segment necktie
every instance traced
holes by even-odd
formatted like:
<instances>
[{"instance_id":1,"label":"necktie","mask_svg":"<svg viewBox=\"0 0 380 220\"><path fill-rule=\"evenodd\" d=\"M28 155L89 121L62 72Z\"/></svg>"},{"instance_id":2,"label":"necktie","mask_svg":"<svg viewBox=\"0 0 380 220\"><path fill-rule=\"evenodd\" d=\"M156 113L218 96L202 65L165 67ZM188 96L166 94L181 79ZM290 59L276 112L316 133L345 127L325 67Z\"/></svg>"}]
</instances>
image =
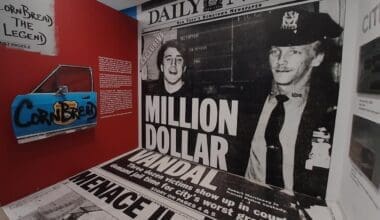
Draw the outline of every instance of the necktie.
<instances>
[{"instance_id":1,"label":"necktie","mask_svg":"<svg viewBox=\"0 0 380 220\"><path fill-rule=\"evenodd\" d=\"M284 103L290 99L284 95L276 95L277 104L273 110L269 119L265 132L265 139L267 144L266 165L266 183L272 185L277 186L282 188L284 187L284 183L282 167L283 160L282 147L279 137L280 132L284 122L285 112L284 107Z\"/></svg>"}]
</instances>

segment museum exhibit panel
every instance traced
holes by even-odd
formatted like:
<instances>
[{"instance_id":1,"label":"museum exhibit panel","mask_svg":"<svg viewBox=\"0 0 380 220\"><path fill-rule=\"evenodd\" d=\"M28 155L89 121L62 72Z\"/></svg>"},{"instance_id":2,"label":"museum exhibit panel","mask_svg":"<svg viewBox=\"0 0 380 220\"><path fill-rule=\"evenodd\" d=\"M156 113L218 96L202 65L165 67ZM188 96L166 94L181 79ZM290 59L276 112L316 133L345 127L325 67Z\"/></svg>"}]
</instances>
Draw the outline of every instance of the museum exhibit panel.
<instances>
[{"instance_id":1,"label":"museum exhibit panel","mask_svg":"<svg viewBox=\"0 0 380 220\"><path fill-rule=\"evenodd\" d=\"M380 153L378 136L380 127L380 79L378 75L379 0L356 1L352 0L144 0L138 1L116 0L33 0L3 0L0 4L0 54L1 88L0 137L0 219L234 219L238 220L261 219L380 219Z\"/></svg>"}]
</instances>

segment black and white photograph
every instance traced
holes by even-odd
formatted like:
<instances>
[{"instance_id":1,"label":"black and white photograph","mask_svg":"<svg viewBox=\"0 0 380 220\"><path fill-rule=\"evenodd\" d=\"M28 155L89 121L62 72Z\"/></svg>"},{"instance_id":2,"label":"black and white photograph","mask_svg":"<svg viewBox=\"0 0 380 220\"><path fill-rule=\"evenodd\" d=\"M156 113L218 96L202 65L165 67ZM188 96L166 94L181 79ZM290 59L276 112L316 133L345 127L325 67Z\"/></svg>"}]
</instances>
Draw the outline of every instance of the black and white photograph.
<instances>
[{"instance_id":1,"label":"black and white photograph","mask_svg":"<svg viewBox=\"0 0 380 220\"><path fill-rule=\"evenodd\" d=\"M372 184L378 191L380 188L380 136L379 138L380 125L377 123L361 117L356 115L355 114L353 120L352 133L350 147L350 157L353 162Z\"/></svg>"},{"instance_id":2,"label":"black and white photograph","mask_svg":"<svg viewBox=\"0 0 380 220\"><path fill-rule=\"evenodd\" d=\"M359 61L358 84L357 89L358 93L376 94L380 94L380 54L380 38L377 38L361 46L360 50Z\"/></svg>"},{"instance_id":3,"label":"black and white photograph","mask_svg":"<svg viewBox=\"0 0 380 220\"><path fill-rule=\"evenodd\" d=\"M162 3L150 2L142 5L142 18L148 19L142 26L140 72L142 79L142 122L141 140L143 148L178 157L235 174L257 183L279 187L289 194L297 192L325 199L330 165L339 87L343 20L339 18L341 8L327 12L321 10L329 7L327 1L313 1L294 3L283 1L283 6L273 7L274 2L229 4L214 11L209 11L199 5L183 5L186 16L180 16L170 9L175 8L176 1L166 1Z\"/></svg>"}]
</instances>

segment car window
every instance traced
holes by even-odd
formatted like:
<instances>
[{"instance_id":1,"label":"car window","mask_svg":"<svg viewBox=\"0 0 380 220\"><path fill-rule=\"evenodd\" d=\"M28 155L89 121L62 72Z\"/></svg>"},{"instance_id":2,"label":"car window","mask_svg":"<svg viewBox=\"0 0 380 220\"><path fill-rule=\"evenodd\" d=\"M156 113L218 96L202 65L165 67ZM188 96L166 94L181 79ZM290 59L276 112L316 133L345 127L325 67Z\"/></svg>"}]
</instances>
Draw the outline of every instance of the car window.
<instances>
[{"instance_id":1,"label":"car window","mask_svg":"<svg viewBox=\"0 0 380 220\"><path fill-rule=\"evenodd\" d=\"M67 92L83 92L92 91L92 77L91 68L89 67L71 66L61 65L53 71L32 93L53 93L57 92L60 88L64 86L67 88Z\"/></svg>"}]
</instances>

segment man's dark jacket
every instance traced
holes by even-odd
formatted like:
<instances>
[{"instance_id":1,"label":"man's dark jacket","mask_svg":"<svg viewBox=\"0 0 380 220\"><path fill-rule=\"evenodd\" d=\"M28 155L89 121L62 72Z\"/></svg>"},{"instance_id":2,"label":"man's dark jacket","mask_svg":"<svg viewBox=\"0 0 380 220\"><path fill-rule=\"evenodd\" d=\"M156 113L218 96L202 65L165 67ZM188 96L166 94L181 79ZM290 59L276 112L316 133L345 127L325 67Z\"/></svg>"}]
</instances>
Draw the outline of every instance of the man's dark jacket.
<instances>
[{"instance_id":1,"label":"man's dark jacket","mask_svg":"<svg viewBox=\"0 0 380 220\"><path fill-rule=\"evenodd\" d=\"M294 191L325 199L329 169L316 167L311 170L305 169L305 164L309 157L312 147L313 131L318 131L319 128L325 128L330 135L329 143L332 145L337 99L337 85L331 82L323 81L318 73L312 73L309 95L300 123L296 142L294 163ZM242 104L240 113L242 116L239 120L239 128L238 132L242 132L241 138L248 142L252 141L261 112L266 99L271 90L271 78L258 80L247 93L242 95ZM331 154L331 148L329 153Z\"/></svg>"}]
</instances>

